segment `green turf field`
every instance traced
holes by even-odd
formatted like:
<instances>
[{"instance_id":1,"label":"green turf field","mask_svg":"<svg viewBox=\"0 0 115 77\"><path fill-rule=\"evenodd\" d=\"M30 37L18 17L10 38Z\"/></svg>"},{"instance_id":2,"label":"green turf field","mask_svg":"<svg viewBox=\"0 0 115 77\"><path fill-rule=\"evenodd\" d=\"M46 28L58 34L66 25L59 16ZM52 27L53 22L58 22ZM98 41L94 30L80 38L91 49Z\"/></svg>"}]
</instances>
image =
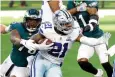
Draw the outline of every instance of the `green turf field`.
<instances>
[{"instance_id":1,"label":"green turf field","mask_svg":"<svg viewBox=\"0 0 115 77\"><path fill-rule=\"evenodd\" d=\"M75 45L74 43L70 51L65 58L65 59L64 63L62 67L63 77L93 77L92 75L88 73L83 71L84 70L81 70L77 63L76 59L77 55L77 51L79 46L79 43L75 43ZM104 30L104 32L108 31L109 32L113 35L112 36L109 41L109 47L113 45L114 43L115 45L115 16L107 16L105 17L100 19L100 28ZM2 35L1 36L1 57L2 63L7 56L8 56L12 49L12 45L10 41L10 33ZM39 7L40 9L41 2L38 3L40 4L36 3L38 2L32 1L27 2L28 6L29 7L20 7L20 5L19 1L16 1L16 2L13 8L9 8L8 5L9 1L6 1L2 0L1 5L1 10L23 10L28 9L34 7L38 9ZM15 19L11 17L2 17L1 19L1 23L5 24L6 25L7 25L14 21L22 21L23 19L21 18ZM95 52L95 54L90 60L91 64L92 62L94 66L98 68L102 68L103 69L101 65L100 64L98 57L96 54ZM113 2L106 2L106 7L109 6L109 7L113 7L115 5L115 1ZM110 58L111 65L112 63L113 65L113 61L115 57L114 57ZM104 77L107 77L105 73L104 71Z\"/></svg>"},{"instance_id":2,"label":"green turf field","mask_svg":"<svg viewBox=\"0 0 115 77\"><path fill-rule=\"evenodd\" d=\"M77 51L79 44L80 43L75 43L71 49L70 51L65 58L65 61L62 67L63 75L65 77L92 77L92 75L81 70L76 61ZM115 39L114 41L115 37L115 16L108 16L106 17L105 17L101 19L100 20L101 26L99 26L103 29L105 30L103 31L109 31L112 35L112 36L109 42L109 44L110 42L109 47L113 45L114 43L115 45ZM11 43L9 39L10 35L9 35L10 33L3 35L1 35L1 47L2 61L6 58L11 51L12 49L11 50L12 46ZM102 68L99 62L98 58L99 57L95 54L90 60L94 65L95 66L98 68ZM2 23L3 23L7 25L11 22L14 21L14 19L13 19L10 17L2 17ZM17 21L22 21L22 20L20 17L19 19L15 19L16 22ZM111 65L113 62L113 58L115 57L111 58L110 59ZM107 77L105 73L104 72L104 77ZM113 19L110 18L113 17ZM109 24L106 23L108 22Z\"/></svg>"}]
</instances>

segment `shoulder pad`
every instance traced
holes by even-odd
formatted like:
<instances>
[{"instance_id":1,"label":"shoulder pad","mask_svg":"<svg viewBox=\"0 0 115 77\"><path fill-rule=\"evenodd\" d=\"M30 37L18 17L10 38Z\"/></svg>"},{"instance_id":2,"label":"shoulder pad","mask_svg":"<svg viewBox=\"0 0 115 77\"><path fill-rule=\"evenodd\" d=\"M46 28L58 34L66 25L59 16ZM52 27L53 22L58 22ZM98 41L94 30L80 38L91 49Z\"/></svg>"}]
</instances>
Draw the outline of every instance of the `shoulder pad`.
<instances>
[{"instance_id":1,"label":"shoulder pad","mask_svg":"<svg viewBox=\"0 0 115 77\"><path fill-rule=\"evenodd\" d=\"M17 22L13 22L8 26L10 26L10 30L16 29L19 25L21 23Z\"/></svg>"},{"instance_id":2,"label":"shoulder pad","mask_svg":"<svg viewBox=\"0 0 115 77\"><path fill-rule=\"evenodd\" d=\"M43 35L44 34L52 30L53 28L53 24L49 22L45 22L41 23L41 27L40 25L38 32Z\"/></svg>"},{"instance_id":3,"label":"shoulder pad","mask_svg":"<svg viewBox=\"0 0 115 77\"><path fill-rule=\"evenodd\" d=\"M20 23L17 22L13 22L9 25L16 25Z\"/></svg>"}]
</instances>

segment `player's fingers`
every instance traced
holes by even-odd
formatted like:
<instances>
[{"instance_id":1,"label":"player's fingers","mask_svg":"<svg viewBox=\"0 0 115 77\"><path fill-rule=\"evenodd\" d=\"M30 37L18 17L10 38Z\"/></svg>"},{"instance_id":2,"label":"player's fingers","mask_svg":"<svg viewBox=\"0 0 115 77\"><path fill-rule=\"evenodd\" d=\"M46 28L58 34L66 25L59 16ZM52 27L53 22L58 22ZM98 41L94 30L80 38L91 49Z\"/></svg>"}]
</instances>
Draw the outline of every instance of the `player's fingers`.
<instances>
[{"instance_id":1,"label":"player's fingers","mask_svg":"<svg viewBox=\"0 0 115 77\"><path fill-rule=\"evenodd\" d=\"M53 43L52 43L47 46L51 47L55 44Z\"/></svg>"},{"instance_id":2,"label":"player's fingers","mask_svg":"<svg viewBox=\"0 0 115 77\"><path fill-rule=\"evenodd\" d=\"M45 43L49 40L47 39L45 39L42 44L47 44Z\"/></svg>"}]
</instances>

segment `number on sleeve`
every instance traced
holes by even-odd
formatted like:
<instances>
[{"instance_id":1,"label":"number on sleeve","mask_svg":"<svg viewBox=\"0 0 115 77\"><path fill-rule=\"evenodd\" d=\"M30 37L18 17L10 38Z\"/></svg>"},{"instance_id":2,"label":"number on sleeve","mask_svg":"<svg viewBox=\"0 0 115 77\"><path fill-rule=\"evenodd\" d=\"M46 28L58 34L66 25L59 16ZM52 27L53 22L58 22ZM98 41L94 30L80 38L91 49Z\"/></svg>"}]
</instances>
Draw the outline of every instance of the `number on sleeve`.
<instances>
[{"instance_id":1,"label":"number on sleeve","mask_svg":"<svg viewBox=\"0 0 115 77\"><path fill-rule=\"evenodd\" d=\"M79 18L82 22L84 26L88 26L87 25L82 15L80 13Z\"/></svg>"},{"instance_id":2,"label":"number on sleeve","mask_svg":"<svg viewBox=\"0 0 115 77\"><path fill-rule=\"evenodd\" d=\"M45 25L45 29L48 28L52 28L52 24L50 23L46 23Z\"/></svg>"},{"instance_id":3,"label":"number on sleeve","mask_svg":"<svg viewBox=\"0 0 115 77\"><path fill-rule=\"evenodd\" d=\"M17 50L22 51L24 47L24 46L22 46Z\"/></svg>"}]
</instances>

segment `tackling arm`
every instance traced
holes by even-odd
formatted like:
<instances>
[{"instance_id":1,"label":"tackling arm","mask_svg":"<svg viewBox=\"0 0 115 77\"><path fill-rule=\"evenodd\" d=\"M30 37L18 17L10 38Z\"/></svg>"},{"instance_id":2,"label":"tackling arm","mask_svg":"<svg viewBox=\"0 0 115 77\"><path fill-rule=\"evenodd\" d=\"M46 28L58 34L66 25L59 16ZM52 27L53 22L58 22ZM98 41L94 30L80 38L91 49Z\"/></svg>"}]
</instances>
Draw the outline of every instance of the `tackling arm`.
<instances>
[{"instance_id":1,"label":"tackling arm","mask_svg":"<svg viewBox=\"0 0 115 77\"><path fill-rule=\"evenodd\" d=\"M34 42L38 43L39 40L41 40L45 39L45 37L41 35L38 33L34 35L29 39L34 40Z\"/></svg>"},{"instance_id":2,"label":"tackling arm","mask_svg":"<svg viewBox=\"0 0 115 77\"><path fill-rule=\"evenodd\" d=\"M15 29L16 30L12 30L11 33L10 39L13 44L16 45L20 45L21 39L21 38L17 30Z\"/></svg>"},{"instance_id":3,"label":"tackling arm","mask_svg":"<svg viewBox=\"0 0 115 77\"><path fill-rule=\"evenodd\" d=\"M54 43L48 44L48 45L46 43L48 41L48 39L45 39L45 37L44 36L38 33L32 36L32 37L30 38L30 40L34 40L36 49L41 50L41 51L47 51L47 50L51 50L53 48L53 45ZM45 40L44 39L45 39Z\"/></svg>"},{"instance_id":4,"label":"tackling arm","mask_svg":"<svg viewBox=\"0 0 115 77\"><path fill-rule=\"evenodd\" d=\"M10 30L10 26L7 27L6 25L0 24L0 33L5 34L9 32Z\"/></svg>"},{"instance_id":5,"label":"tackling arm","mask_svg":"<svg viewBox=\"0 0 115 77\"><path fill-rule=\"evenodd\" d=\"M107 42L111 36L111 34L107 32L108 33L104 33L104 35L100 38L96 39L98 38L91 38L84 36L80 34L77 38L76 41L78 41L85 44L92 46L102 44Z\"/></svg>"}]
</instances>

